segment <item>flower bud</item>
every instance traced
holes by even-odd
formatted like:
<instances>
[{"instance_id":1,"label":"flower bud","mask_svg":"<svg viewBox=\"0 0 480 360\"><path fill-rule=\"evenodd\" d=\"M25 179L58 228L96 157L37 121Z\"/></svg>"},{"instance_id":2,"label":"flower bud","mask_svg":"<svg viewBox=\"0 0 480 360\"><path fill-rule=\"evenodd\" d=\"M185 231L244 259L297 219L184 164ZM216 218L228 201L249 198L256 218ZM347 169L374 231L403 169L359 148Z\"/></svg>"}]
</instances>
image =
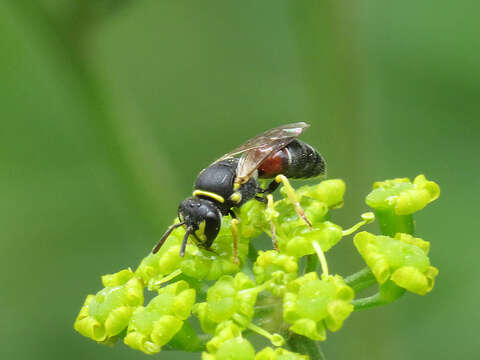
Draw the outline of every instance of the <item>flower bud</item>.
<instances>
[{"instance_id":1,"label":"flower bud","mask_svg":"<svg viewBox=\"0 0 480 360\"><path fill-rule=\"evenodd\" d=\"M307 355L303 355L296 353L288 351L282 348L276 348L274 349L270 347L266 347L255 355L255 360L309 360L309 357Z\"/></svg>"},{"instance_id":2,"label":"flower bud","mask_svg":"<svg viewBox=\"0 0 480 360\"><path fill-rule=\"evenodd\" d=\"M427 180L424 175L419 175L414 179L413 183L407 178L389 180L374 183L372 192L367 196L366 201L367 205L377 210L383 211L392 209L396 215L409 215L424 208L429 203L437 199L440 194L440 188L435 182Z\"/></svg>"},{"instance_id":3,"label":"flower bud","mask_svg":"<svg viewBox=\"0 0 480 360\"><path fill-rule=\"evenodd\" d=\"M318 202L322 202L326 204L330 208L337 208L343 206L343 198L346 188L344 181L340 179L328 179L330 180L325 180L315 185L309 186L304 186L300 187L297 191L297 195L300 197L306 196L315 200Z\"/></svg>"},{"instance_id":4,"label":"flower bud","mask_svg":"<svg viewBox=\"0 0 480 360\"><path fill-rule=\"evenodd\" d=\"M207 352L202 353L202 360L254 360L255 354L254 348L246 339L242 338L240 327L231 321L225 321L218 325L215 330L215 335L207 344Z\"/></svg>"},{"instance_id":5,"label":"flower bud","mask_svg":"<svg viewBox=\"0 0 480 360\"><path fill-rule=\"evenodd\" d=\"M304 276L293 281L288 286L288 290L284 297L283 307L284 311L283 316L286 321L291 324L290 330L296 333L307 337L313 340L326 340L326 335L325 327L332 331L336 331L341 328L343 322L350 314L353 310L353 306L351 302L354 296L354 292L343 280L340 276L328 276L320 280L315 272L311 272L304 275Z\"/></svg>"},{"instance_id":6,"label":"flower bud","mask_svg":"<svg viewBox=\"0 0 480 360\"><path fill-rule=\"evenodd\" d=\"M438 273L437 269L430 265L430 261L427 255L429 247L428 243L425 241L407 234L397 234L395 238L384 236L376 236L367 232L361 232L356 235L353 242L375 276L379 284L383 284L390 280L400 287L417 294L424 295L433 289L434 284L434 280Z\"/></svg>"},{"instance_id":7,"label":"flower bud","mask_svg":"<svg viewBox=\"0 0 480 360\"><path fill-rule=\"evenodd\" d=\"M109 342L114 341L115 337L126 328L135 309L143 304L143 286L140 280L128 269L117 273L103 276L102 281L105 287L95 295L88 295L74 324L74 329L83 335L92 339L98 342Z\"/></svg>"},{"instance_id":8,"label":"flower bud","mask_svg":"<svg viewBox=\"0 0 480 360\"><path fill-rule=\"evenodd\" d=\"M194 313L199 317L202 328L205 332L211 333L217 324L230 320L233 320L237 324L244 328L250 323L254 313L254 308L259 290L249 278L243 273L239 272L234 278L231 276L222 276L214 285L210 287L207 293L207 302L196 304L194 308Z\"/></svg>"},{"instance_id":9,"label":"flower bud","mask_svg":"<svg viewBox=\"0 0 480 360\"><path fill-rule=\"evenodd\" d=\"M158 295L150 301L146 307L138 307L133 314L128 327L127 334L124 340L125 344L135 349L140 350L148 354L158 353L164 345L168 343L181 329L184 321L189 317L192 307L195 301L195 290L190 288L186 281L181 280L158 290Z\"/></svg>"},{"instance_id":10,"label":"flower bud","mask_svg":"<svg viewBox=\"0 0 480 360\"><path fill-rule=\"evenodd\" d=\"M298 258L307 255L316 253L311 243L315 241L319 244L324 252L326 252L340 241L343 235L341 227L329 221L325 221L320 223L314 223L312 228L310 228L304 224L299 226L286 236L279 237L278 244L280 251L287 254Z\"/></svg>"},{"instance_id":11,"label":"flower bud","mask_svg":"<svg viewBox=\"0 0 480 360\"><path fill-rule=\"evenodd\" d=\"M273 250L264 252L262 251L258 251L258 256L253 268L257 284L262 284L272 279L274 280L268 284L267 289L276 296L282 296L286 290L286 285L297 277L298 267L298 263L295 257L283 254Z\"/></svg>"},{"instance_id":12,"label":"flower bud","mask_svg":"<svg viewBox=\"0 0 480 360\"><path fill-rule=\"evenodd\" d=\"M289 238L293 232L300 228L307 227L305 221L299 217L294 207L288 199L283 199L275 202L275 209L280 215L273 220L280 236L287 238ZM307 197L300 197L300 204L304 211L306 217L313 225L323 222L328 212L327 204ZM269 231L269 227L264 229Z\"/></svg>"},{"instance_id":13,"label":"flower bud","mask_svg":"<svg viewBox=\"0 0 480 360\"><path fill-rule=\"evenodd\" d=\"M265 210L265 206L260 201L252 200L242 205L238 211L238 217L241 219L239 225L239 235L243 237L251 239L259 236L268 225L264 216Z\"/></svg>"}]
</instances>

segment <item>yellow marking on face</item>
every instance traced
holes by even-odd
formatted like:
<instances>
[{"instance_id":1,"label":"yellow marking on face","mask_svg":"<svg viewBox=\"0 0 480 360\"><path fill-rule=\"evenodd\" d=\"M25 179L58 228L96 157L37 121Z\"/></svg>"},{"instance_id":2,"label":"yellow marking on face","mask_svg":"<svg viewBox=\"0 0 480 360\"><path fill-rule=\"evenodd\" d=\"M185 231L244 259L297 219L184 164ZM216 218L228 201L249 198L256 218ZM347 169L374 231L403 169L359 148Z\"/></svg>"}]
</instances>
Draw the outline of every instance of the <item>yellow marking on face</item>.
<instances>
[{"instance_id":1,"label":"yellow marking on face","mask_svg":"<svg viewBox=\"0 0 480 360\"><path fill-rule=\"evenodd\" d=\"M225 203L223 202L225 201L223 197L217 194L210 192L202 190L196 190L192 193L194 197L199 196L204 196L209 197L221 203Z\"/></svg>"},{"instance_id":2,"label":"yellow marking on face","mask_svg":"<svg viewBox=\"0 0 480 360\"><path fill-rule=\"evenodd\" d=\"M203 221L199 224L199 227L197 231L195 231L195 233L201 241L206 241L206 237L204 233L205 229L206 223L207 222Z\"/></svg>"},{"instance_id":3,"label":"yellow marking on face","mask_svg":"<svg viewBox=\"0 0 480 360\"><path fill-rule=\"evenodd\" d=\"M231 200L236 203L240 203L242 199L242 196L240 192L236 192L234 193L230 196L230 198Z\"/></svg>"}]
</instances>

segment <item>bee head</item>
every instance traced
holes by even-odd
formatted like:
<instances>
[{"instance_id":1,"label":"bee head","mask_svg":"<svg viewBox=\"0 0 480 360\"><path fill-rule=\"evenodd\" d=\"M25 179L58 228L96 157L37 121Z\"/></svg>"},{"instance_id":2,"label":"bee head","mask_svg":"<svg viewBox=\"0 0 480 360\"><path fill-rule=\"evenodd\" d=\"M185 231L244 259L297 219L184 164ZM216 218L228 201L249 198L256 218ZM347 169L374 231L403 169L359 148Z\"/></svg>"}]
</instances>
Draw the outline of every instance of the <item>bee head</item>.
<instances>
[{"instance_id":1,"label":"bee head","mask_svg":"<svg viewBox=\"0 0 480 360\"><path fill-rule=\"evenodd\" d=\"M218 234L221 226L222 219L222 215L218 207L217 207L210 201L203 199L192 197L193 198L188 198L181 202L178 209L178 217L180 222L169 227L153 250L152 253L156 254L173 230L178 227L185 225L186 229L180 252L180 256L184 256L185 250L189 235L193 234L201 243L204 247L208 249Z\"/></svg>"},{"instance_id":2,"label":"bee head","mask_svg":"<svg viewBox=\"0 0 480 360\"><path fill-rule=\"evenodd\" d=\"M193 197L192 198L188 198L181 202L178 209L178 216L181 222L185 223L188 232L189 228L191 233L192 233L208 248L216 237L220 229L222 216L219 209L211 201Z\"/></svg>"}]
</instances>

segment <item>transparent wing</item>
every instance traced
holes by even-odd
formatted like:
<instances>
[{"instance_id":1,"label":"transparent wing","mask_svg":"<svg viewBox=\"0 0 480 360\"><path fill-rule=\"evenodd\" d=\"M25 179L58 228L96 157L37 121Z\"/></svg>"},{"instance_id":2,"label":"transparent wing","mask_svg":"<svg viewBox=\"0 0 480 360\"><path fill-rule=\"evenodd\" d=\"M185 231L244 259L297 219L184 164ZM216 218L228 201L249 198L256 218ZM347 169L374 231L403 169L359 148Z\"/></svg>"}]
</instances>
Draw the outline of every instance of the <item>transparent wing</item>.
<instances>
[{"instance_id":1,"label":"transparent wing","mask_svg":"<svg viewBox=\"0 0 480 360\"><path fill-rule=\"evenodd\" d=\"M235 156L250 150L261 148L265 147L269 145L273 142L291 138L289 142L300 135L305 128L309 127L309 124L302 122L298 122L277 127L266 131L248 140L230 152L224 155L219 159L216 162L223 160L227 158Z\"/></svg>"},{"instance_id":2,"label":"transparent wing","mask_svg":"<svg viewBox=\"0 0 480 360\"><path fill-rule=\"evenodd\" d=\"M229 153L221 157L218 161L237 155L242 154L236 172L236 183L245 183L260 165L268 156L284 147L301 134L309 125L303 122L298 122L274 128L262 133L247 141Z\"/></svg>"}]
</instances>

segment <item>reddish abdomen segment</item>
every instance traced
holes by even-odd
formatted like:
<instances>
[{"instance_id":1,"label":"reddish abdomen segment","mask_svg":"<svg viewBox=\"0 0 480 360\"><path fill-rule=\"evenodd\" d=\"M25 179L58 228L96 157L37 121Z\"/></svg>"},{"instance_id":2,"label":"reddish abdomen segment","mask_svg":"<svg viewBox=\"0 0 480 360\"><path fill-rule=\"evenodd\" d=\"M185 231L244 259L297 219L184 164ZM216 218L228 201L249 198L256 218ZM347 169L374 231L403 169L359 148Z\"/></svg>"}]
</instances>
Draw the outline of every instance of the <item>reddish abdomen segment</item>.
<instances>
[{"instance_id":1,"label":"reddish abdomen segment","mask_svg":"<svg viewBox=\"0 0 480 360\"><path fill-rule=\"evenodd\" d=\"M284 148L271 155L261 163L258 169L260 178L273 178L277 175L282 174L289 178L310 178L325 174L326 168L326 164L324 158L311 146L298 140L294 140Z\"/></svg>"},{"instance_id":2,"label":"reddish abdomen segment","mask_svg":"<svg viewBox=\"0 0 480 360\"><path fill-rule=\"evenodd\" d=\"M282 174L287 167L288 169L288 154L286 148L283 148L270 156L262 162L258 169L259 171L259 176L263 178L272 178L279 174Z\"/></svg>"}]
</instances>

